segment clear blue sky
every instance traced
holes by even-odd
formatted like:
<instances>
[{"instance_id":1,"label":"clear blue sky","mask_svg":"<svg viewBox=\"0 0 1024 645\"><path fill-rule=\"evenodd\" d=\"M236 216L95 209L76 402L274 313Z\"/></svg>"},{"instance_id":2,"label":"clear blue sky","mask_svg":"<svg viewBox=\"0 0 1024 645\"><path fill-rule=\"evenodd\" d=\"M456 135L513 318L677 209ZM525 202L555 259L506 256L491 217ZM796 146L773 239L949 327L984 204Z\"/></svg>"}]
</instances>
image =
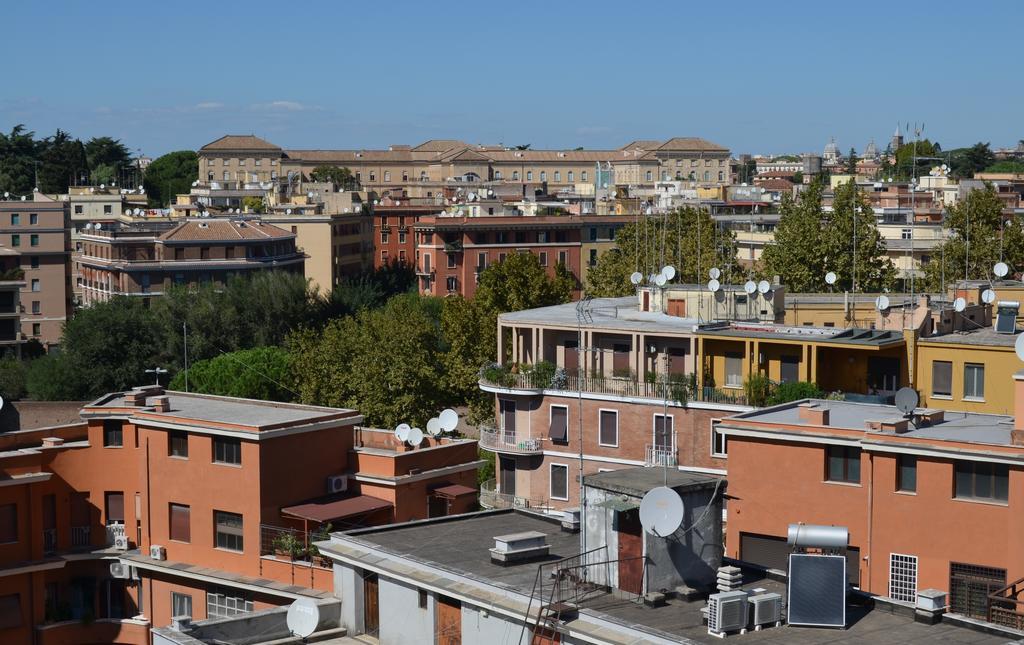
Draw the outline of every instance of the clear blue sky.
<instances>
[{"instance_id":1,"label":"clear blue sky","mask_svg":"<svg viewBox=\"0 0 1024 645\"><path fill-rule=\"evenodd\" d=\"M820 150L833 135L843 150L862 149L871 137L883 148L899 120L925 122L926 135L951 148L987 140L999 148L1024 138L1024 86L1021 82L1023 2L867 2L602 2L366 2L45 2L7 2L0 48L6 62L0 98L0 130L21 122L42 135L61 127L82 138L109 134L152 156L176 149L196 148L226 133L255 133L287 148L381 147L436 138L549 147L617 147L633 139L702 136L730 147L736 154Z\"/></svg>"}]
</instances>

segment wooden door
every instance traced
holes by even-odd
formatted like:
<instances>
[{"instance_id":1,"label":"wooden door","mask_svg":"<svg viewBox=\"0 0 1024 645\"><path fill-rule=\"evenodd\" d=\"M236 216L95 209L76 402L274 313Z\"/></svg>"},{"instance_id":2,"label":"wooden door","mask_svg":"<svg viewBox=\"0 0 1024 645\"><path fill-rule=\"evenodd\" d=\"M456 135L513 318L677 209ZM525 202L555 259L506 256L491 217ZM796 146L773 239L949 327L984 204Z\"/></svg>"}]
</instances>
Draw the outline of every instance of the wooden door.
<instances>
[{"instance_id":1,"label":"wooden door","mask_svg":"<svg viewBox=\"0 0 1024 645\"><path fill-rule=\"evenodd\" d=\"M441 645L461 645L461 603L454 599L439 595L437 599L437 633L436 644Z\"/></svg>"},{"instance_id":2,"label":"wooden door","mask_svg":"<svg viewBox=\"0 0 1024 645\"><path fill-rule=\"evenodd\" d=\"M379 632L379 582L377 573L367 573L364 578L364 632L373 636L377 636Z\"/></svg>"},{"instance_id":3,"label":"wooden door","mask_svg":"<svg viewBox=\"0 0 1024 645\"><path fill-rule=\"evenodd\" d=\"M618 521L618 588L629 593L640 594L643 590L644 561L642 557L643 553L643 535L638 512L636 509L617 513Z\"/></svg>"}]
</instances>

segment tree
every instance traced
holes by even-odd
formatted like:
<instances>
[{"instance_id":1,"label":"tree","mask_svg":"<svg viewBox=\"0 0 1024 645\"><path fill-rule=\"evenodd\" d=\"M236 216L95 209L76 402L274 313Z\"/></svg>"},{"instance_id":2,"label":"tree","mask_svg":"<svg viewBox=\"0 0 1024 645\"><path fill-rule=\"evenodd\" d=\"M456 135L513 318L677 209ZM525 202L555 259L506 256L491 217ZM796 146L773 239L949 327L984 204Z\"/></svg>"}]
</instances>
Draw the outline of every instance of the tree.
<instances>
[{"instance_id":1,"label":"tree","mask_svg":"<svg viewBox=\"0 0 1024 645\"><path fill-rule=\"evenodd\" d=\"M66 353L53 353L37 359L28 364L26 376L26 389L30 398L37 400L47 400L68 401L83 400L89 396L85 392L85 381Z\"/></svg>"},{"instance_id":2,"label":"tree","mask_svg":"<svg viewBox=\"0 0 1024 645\"><path fill-rule=\"evenodd\" d=\"M96 169L101 166L108 166L118 170L127 167L131 164L131 156L127 147L120 141L107 136L91 138L84 146L89 168L95 173Z\"/></svg>"},{"instance_id":3,"label":"tree","mask_svg":"<svg viewBox=\"0 0 1024 645\"><path fill-rule=\"evenodd\" d=\"M474 298L480 301L480 305L493 312L500 313L563 303L570 300L576 282L563 264L559 263L556 269L556 275L553 279L549 277L536 256L531 253L516 253L510 255L503 261L488 267L481 273Z\"/></svg>"},{"instance_id":4,"label":"tree","mask_svg":"<svg viewBox=\"0 0 1024 645\"><path fill-rule=\"evenodd\" d=\"M989 143L978 142L969 148L953 152L951 159L952 171L955 176L963 178L971 178L976 173L983 171L990 166L995 163L995 156L991 149Z\"/></svg>"},{"instance_id":5,"label":"tree","mask_svg":"<svg viewBox=\"0 0 1024 645\"><path fill-rule=\"evenodd\" d=\"M330 182L340 187L345 190L355 190L359 188L359 183L349 168L329 165L322 165L316 167L310 174L311 181L320 182Z\"/></svg>"},{"instance_id":6,"label":"tree","mask_svg":"<svg viewBox=\"0 0 1024 645\"><path fill-rule=\"evenodd\" d=\"M857 163L858 159L855 150L852 146L849 151L848 155L846 159L846 173L850 175L856 175L857 171Z\"/></svg>"},{"instance_id":7,"label":"tree","mask_svg":"<svg viewBox=\"0 0 1024 645\"><path fill-rule=\"evenodd\" d=\"M222 354L213 359L196 362L178 373L169 383L172 390L185 390L187 378L188 391L209 394L273 401L289 402L295 397L288 385L291 381L288 351L279 347L259 347L251 349Z\"/></svg>"},{"instance_id":8,"label":"tree","mask_svg":"<svg viewBox=\"0 0 1024 645\"><path fill-rule=\"evenodd\" d=\"M117 177L117 170L114 166L106 164L101 164L92 168L90 172L89 182L93 185L99 185L103 184L110 185L116 181Z\"/></svg>"},{"instance_id":9,"label":"tree","mask_svg":"<svg viewBox=\"0 0 1024 645\"><path fill-rule=\"evenodd\" d=\"M87 177L89 169L84 147L81 141L73 138L66 132L58 129L53 137L45 139L40 146L39 160L38 187L42 193L64 193L72 183L76 183Z\"/></svg>"},{"instance_id":10,"label":"tree","mask_svg":"<svg viewBox=\"0 0 1024 645\"><path fill-rule=\"evenodd\" d=\"M943 155L939 142L931 142L928 138L915 142L905 143L895 151L895 162L886 164L883 170L883 174L893 177L898 180L906 181L915 176L919 177L927 174L930 168L936 164L936 159Z\"/></svg>"},{"instance_id":11,"label":"tree","mask_svg":"<svg viewBox=\"0 0 1024 645\"><path fill-rule=\"evenodd\" d=\"M38 145L34 138L35 132L25 130L24 125L18 124L13 127L9 134L0 133L0 193L7 192L17 195L23 195L31 193L35 183L36 168L34 163L38 153Z\"/></svg>"},{"instance_id":12,"label":"tree","mask_svg":"<svg viewBox=\"0 0 1024 645\"><path fill-rule=\"evenodd\" d=\"M455 400L469 402L471 419L486 419L493 417L493 397L479 389L479 369L486 363L493 362L497 359L496 328L496 314L477 299L467 300L460 296L445 298L441 319L442 334L447 350L441 359L444 370L444 387Z\"/></svg>"},{"instance_id":13,"label":"tree","mask_svg":"<svg viewBox=\"0 0 1024 645\"><path fill-rule=\"evenodd\" d=\"M672 265L676 268L676 282L705 282L709 268L718 267L722 272L726 281L736 278L740 272L736 262L736 241L732 232L718 226L706 210L686 206L663 216L641 216L637 223L626 225L616 235L618 252L606 251L588 271L589 294L602 297L628 295L635 291L628 278L632 272L638 271L645 276L658 271L664 263Z\"/></svg>"},{"instance_id":14,"label":"tree","mask_svg":"<svg viewBox=\"0 0 1024 645\"><path fill-rule=\"evenodd\" d=\"M947 281L965 279L990 279L992 267L999 261L1005 261L1011 268L1011 277L1024 268L1024 231L1013 219L1007 220L1003 215L1003 204L994 188L987 184L984 189L976 189L968 192L966 196L948 208L944 225L948 230L947 239L931 253L932 261L924 267L926 288L935 291L941 289Z\"/></svg>"},{"instance_id":15,"label":"tree","mask_svg":"<svg viewBox=\"0 0 1024 645\"><path fill-rule=\"evenodd\" d=\"M985 172L994 173L1005 173L1024 174L1024 161L1003 160L994 163L985 168Z\"/></svg>"},{"instance_id":16,"label":"tree","mask_svg":"<svg viewBox=\"0 0 1024 645\"><path fill-rule=\"evenodd\" d=\"M266 207L264 199L260 197L251 196L243 197L242 204L245 211L260 214L266 212Z\"/></svg>"},{"instance_id":17,"label":"tree","mask_svg":"<svg viewBox=\"0 0 1024 645\"><path fill-rule=\"evenodd\" d=\"M517 150L522 151L529 150L531 146L531 144L527 143L529 144L522 144L514 146L514 149Z\"/></svg>"},{"instance_id":18,"label":"tree","mask_svg":"<svg viewBox=\"0 0 1024 645\"><path fill-rule=\"evenodd\" d=\"M22 399L26 394L26 365L21 361L11 358L0 359L0 395L6 400L12 401Z\"/></svg>"},{"instance_id":19,"label":"tree","mask_svg":"<svg viewBox=\"0 0 1024 645\"><path fill-rule=\"evenodd\" d=\"M780 216L772 243L766 245L760 259L763 274L773 276L778 275L787 288L794 292L809 292L821 290L824 286L825 262L825 249L820 243L823 217L822 202L823 184L819 181L814 181L795 198L789 194L784 194L780 208Z\"/></svg>"},{"instance_id":20,"label":"tree","mask_svg":"<svg viewBox=\"0 0 1024 645\"><path fill-rule=\"evenodd\" d=\"M143 178L143 185L147 194L150 206L165 207L174 199L177 194L188 193L192 183L198 176L198 158L195 152L188 150L182 150L169 153L154 160L147 168Z\"/></svg>"}]
</instances>

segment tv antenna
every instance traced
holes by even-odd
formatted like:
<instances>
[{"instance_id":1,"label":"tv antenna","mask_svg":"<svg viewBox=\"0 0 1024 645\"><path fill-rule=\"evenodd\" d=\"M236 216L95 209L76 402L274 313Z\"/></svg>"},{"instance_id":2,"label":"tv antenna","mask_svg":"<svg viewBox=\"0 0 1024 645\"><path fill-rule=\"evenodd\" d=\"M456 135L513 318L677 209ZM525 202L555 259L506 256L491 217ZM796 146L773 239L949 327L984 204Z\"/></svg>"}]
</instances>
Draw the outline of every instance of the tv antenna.
<instances>
[{"instance_id":1,"label":"tv antenna","mask_svg":"<svg viewBox=\"0 0 1024 645\"><path fill-rule=\"evenodd\" d=\"M645 532L658 537L667 537L680 528L684 513L684 505L680 496L670 488L663 486L654 488L647 492L641 502L639 513L641 524Z\"/></svg>"},{"instance_id":2,"label":"tv antenna","mask_svg":"<svg viewBox=\"0 0 1024 645\"><path fill-rule=\"evenodd\" d=\"M144 371L148 374L155 374L155 383L158 387L160 384L160 375L165 374L169 371L158 366L151 369L147 369Z\"/></svg>"}]
</instances>

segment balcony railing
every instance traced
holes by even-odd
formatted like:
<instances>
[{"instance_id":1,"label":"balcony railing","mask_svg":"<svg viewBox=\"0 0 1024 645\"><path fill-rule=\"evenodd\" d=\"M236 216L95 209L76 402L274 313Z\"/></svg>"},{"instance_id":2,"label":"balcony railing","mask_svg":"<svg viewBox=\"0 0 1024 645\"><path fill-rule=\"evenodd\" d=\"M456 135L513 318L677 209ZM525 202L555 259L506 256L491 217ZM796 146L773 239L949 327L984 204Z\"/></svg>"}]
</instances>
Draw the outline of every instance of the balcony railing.
<instances>
[{"instance_id":1,"label":"balcony railing","mask_svg":"<svg viewBox=\"0 0 1024 645\"><path fill-rule=\"evenodd\" d=\"M645 465L649 467L655 466L678 467L678 457L675 449L669 447L654 445L646 445L645 450Z\"/></svg>"},{"instance_id":2,"label":"balcony railing","mask_svg":"<svg viewBox=\"0 0 1024 645\"><path fill-rule=\"evenodd\" d=\"M71 535L71 543L72 547L87 547L91 546L91 526L73 526L70 531Z\"/></svg>"},{"instance_id":3,"label":"balcony railing","mask_svg":"<svg viewBox=\"0 0 1024 645\"><path fill-rule=\"evenodd\" d=\"M525 437L517 435L514 431L510 432L484 427L480 427L479 445L484 448L493 451L520 454L539 454L543 449L543 440L538 438Z\"/></svg>"},{"instance_id":4,"label":"balcony railing","mask_svg":"<svg viewBox=\"0 0 1024 645\"><path fill-rule=\"evenodd\" d=\"M331 562L319 554L312 542L326 539L327 532L317 533L312 531L307 535L303 531L282 527L260 524L260 555L270 555L296 562L305 562L321 568L332 568Z\"/></svg>"},{"instance_id":5,"label":"balcony railing","mask_svg":"<svg viewBox=\"0 0 1024 645\"><path fill-rule=\"evenodd\" d=\"M1018 630L1024 630L1024 601L1021 597L1024 592L1024 577L1006 586L993 592L988 595L988 622Z\"/></svg>"},{"instance_id":6,"label":"balcony railing","mask_svg":"<svg viewBox=\"0 0 1024 645\"><path fill-rule=\"evenodd\" d=\"M480 489L479 502L482 507L493 509L518 508L529 508L541 510L547 510L552 507L549 499L534 499L496 491L496 480L492 479L482 483Z\"/></svg>"},{"instance_id":7,"label":"balcony railing","mask_svg":"<svg viewBox=\"0 0 1024 645\"><path fill-rule=\"evenodd\" d=\"M50 529L43 529L43 551L45 555L51 555L57 551L57 531L55 527Z\"/></svg>"}]
</instances>

